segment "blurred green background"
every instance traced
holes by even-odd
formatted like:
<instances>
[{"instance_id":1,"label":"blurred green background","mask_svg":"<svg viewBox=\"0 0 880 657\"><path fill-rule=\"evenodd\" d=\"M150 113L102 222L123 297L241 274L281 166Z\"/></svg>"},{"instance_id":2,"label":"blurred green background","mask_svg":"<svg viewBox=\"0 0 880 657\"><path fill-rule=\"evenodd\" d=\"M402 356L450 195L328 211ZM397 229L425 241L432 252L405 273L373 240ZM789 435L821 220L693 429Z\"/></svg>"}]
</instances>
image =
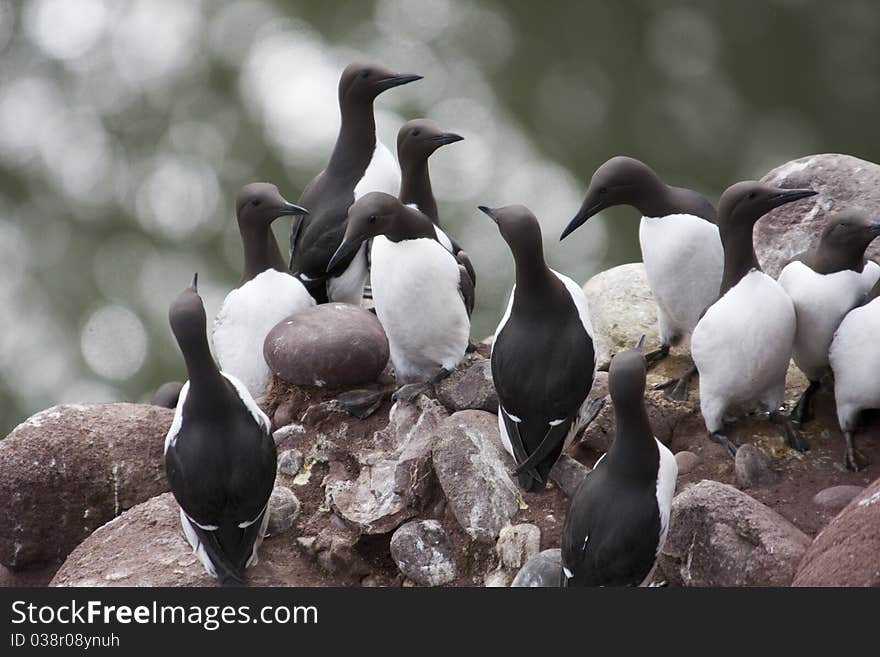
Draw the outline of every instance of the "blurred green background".
<instances>
[{"instance_id":1,"label":"blurred green background","mask_svg":"<svg viewBox=\"0 0 880 657\"><path fill-rule=\"evenodd\" d=\"M168 303L197 270L210 315L237 280L242 257L232 206L238 186L254 180L274 181L291 201L326 161L337 130L336 86L339 72L350 60L366 57L426 79L382 95L376 104L380 138L392 147L401 121L424 115L467 138L436 153L431 169L444 223L470 253L480 276L473 334L481 338L493 331L512 281L512 261L494 227L474 207L524 202L542 219L549 262L580 281L609 266L639 259L635 210L610 210L560 245L556 237L577 208L594 167L615 153L643 158L671 183L695 187L713 199L736 179L759 176L783 161L815 152L842 152L880 161L880 5L872 0L728 2L562 2L434 0L181 2L170 0L0 0L0 436L34 411L64 401L144 400L160 382L186 376L165 319ZM276 230L285 251L289 223L279 220Z\"/></svg>"}]
</instances>

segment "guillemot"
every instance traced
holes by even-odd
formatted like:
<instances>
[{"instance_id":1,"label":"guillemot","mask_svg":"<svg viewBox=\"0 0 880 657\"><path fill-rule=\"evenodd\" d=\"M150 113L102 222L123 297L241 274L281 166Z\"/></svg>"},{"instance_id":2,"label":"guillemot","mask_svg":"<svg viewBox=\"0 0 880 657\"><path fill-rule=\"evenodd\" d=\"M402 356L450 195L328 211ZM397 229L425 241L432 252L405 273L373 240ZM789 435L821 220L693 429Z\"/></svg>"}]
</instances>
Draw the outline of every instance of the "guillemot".
<instances>
[{"instance_id":1,"label":"guillemot","mask_svg":"<svg viewBox=\"0 0 880 657\"><path fill-rule=\"evenodd\" d=\"M661 344L660 348L645 355L649 364L666 357L670 349L693 331L702 313L717 299L722 276L724 258L718 228L715 224L716 212L711 203L696 191L666 185L649 166L633 158L617 155L603 164L594 173L581 208L562 233L560 239L564 238L600 211L618 205L630 205L643 214L639 229L639 240L648 282L658 309L658 322ZM671 396L679 400L687 398L687 386L697 369L691 368L679 379L661 385L669 389L674 385Z\"/></svg>"},{"instance_id":2,"label":"guillemot","mask_svg":"<svg viewBox=\"0 0 880 657\"><path fill-rule=\"evenodd\" d=\"M864 258L865 250L880 233L880 223L872 221L866 213L856 210L848 210L832 215L825 224L816 247L797 255L784 267L777 280L790 296L796 312L797 326L793 355L795 362L810 381L792 413L792 419L801 424L811 417L811 401L829 367L828 353L834 333L847 313L860 304L880 276L880 266Z\"/></svg>"},{"instance_id":3,"label":"guillemot","mask_svg":"<svg viewBox=\"0 0 880 657\"><path fill-rule=\"evenodd\" d=\"M287 271L282 262L280 268L273 254L280 251L270 226L274 220L283 215L307 215L308 211L303 207L289 203L283 198L275 185L267 183L252 183L241 188L236 200L236 215L244 251L244 267L240 285L226 296L213 323L212 338L215 353L222 370L237 377L254 397L262 396L271 374L263 354L263 347L266 336L276 324L292 314L314 305L315 301L302 284Z\"/></svg>"},{"instance_id":4,"label":"guillemot","mask_svg":"<svg viewBox=\"0 0 880 657\"><path fill-rule=\"evenodd\" d=\"M371 192L362 197L349 208L344 238L328 264L328 271L359 249L364 242L371 239L371 282L376 314L387 335L396 379L401 386L395 394L395 399L408 401L453 371L464 355L468 344L473 297L473 286L466 271L439 241L430 218L414 208L404 205L396 197L380 192Z\"/></svg>"},{"instance_id":5,"label":"guillemot","mask_svg":"<svg viewBox=\"0 0 880 657\"><path fill-rule=\"evenodd\" d=\"M803 452L808 446L793 425L790 418L780 411L784 395L786 373L794 345L796 322L794 306L787 293L774 279L761 271L753 245L753 225L773 208L817 194L810 189L783 189L752 181L743 181L730 186L722 195L719 203L718 224L724 251L724 270L719 299L707 309L692 333L691 352L699 372L701 408L710 439L725 446L732 455L736 452L736 445L721 433L726 411L742 408L752 411L757 405L774 423L783 427L788 445Z\"/></svg>"},{"instance_id":6,"label":"guillemot","mask_svg":"<svg viewBox=\"0 0 880 657\"><path fill-rule=\"evenodd\" d=\"M674 456L669 449L655 438L644 404L646 361L638 348L617 353L612 359L609 372L608 386L615 414L615 436L609 451L602 456L578 487L571 501L562 534L562 586L637 586L646 582L652 572L666 537L678 470Z\"/></svg>"},{"instance_id":7,"label":"guillemot","mask_svg":"<svg viewBox=\"0 0 880 657\"><path fill-rule=\"evenodd\" d=\"M828 357L833 372L836 406L839 425L845 440L844 464L849 470L858 471L868 465L868 459L855 448L854 439L860 413L865 410L880 408L880 349L876 348L877 338L880 333L880 280L869 292L862 305L850 311L843 319L833 337Z\"/></svg>"},{"instance_id":8,"label":"guillemot","mask_svg":"<svg viewBox=\"0 0 880 657\"><path fill-rule=\"evenodd\" d=\"M540 226L535 216L525 206L515 205L498 208L478 207L494 221L513 255L515 264L515 283L505 312L496 330L491 353L492 376L499 398L499 428L504 446L517 463L516 473L521 487L527 491L538 491L545 487L550 470L558 458L565 444L579 428L578 419L592 386L595 368L595 354L588 302L581 288L571 279L549 268L544 259Z\"/></svg>"},{"instance_id":9,"label":"guillemot","mask_svg":"<svg viewBox=\"0 0 880 657\"><path fill-rule=\"evenodd\" d=\"M368 192L380 191L397 196L400 188L400 169L393 155L377 138L373 107L373 102L378 95L389 89L421 79L419 75L397 73L376 64L352 63L343 72L340 78L338 91L341 120L339 133L328 164L305 188L299 202L310 210L310 214L293 223L290 238L291 261L290 269L306 287L317 302L338 301L356 304L361 302L368 269L365 243L360 249L335 262L334 267L328 270L328 264L343 238L347 211L352 203Z\"/></svg>"},{"instance_id":10,"label":"guillemot","mask_svg":"<svg viewBox=\"0 0 880 657\"><path fill-rule=\"evenodd\" d=\"M398 132L397 143L398 158L402 172L401 186L399 197L402 203L415 206L421 212L430 218L435 225L438 240L448 249L467 270L475 286L476 282L475 271L468 255L455 240L440 225L438 208L432 189L428 165L429 158L439 147L464 140L463 136L441 130L435 122L425 119L415 119L405 123Z\"/></svg>"},{"instance_id":11,"label":"guillemot","mask_svg":"<svg viewBox=\"0 0 880 657\"><path fill-rule=\"evenodd\" d=\"M270 431L270 422L240 381L218 369L211 355L207 339L205 310L197 291L197 276L193 283L176 298L169 310L169 322L185 361L189 378L182 388L172 424L166 436L164 449L166 475L179 506L184 535L208 573L225 585L243 585L246 567L257 563L257 551L263 539L268 519L267 506L274 485L276 466L276 447Z\"/></svg>"}]
</instances>

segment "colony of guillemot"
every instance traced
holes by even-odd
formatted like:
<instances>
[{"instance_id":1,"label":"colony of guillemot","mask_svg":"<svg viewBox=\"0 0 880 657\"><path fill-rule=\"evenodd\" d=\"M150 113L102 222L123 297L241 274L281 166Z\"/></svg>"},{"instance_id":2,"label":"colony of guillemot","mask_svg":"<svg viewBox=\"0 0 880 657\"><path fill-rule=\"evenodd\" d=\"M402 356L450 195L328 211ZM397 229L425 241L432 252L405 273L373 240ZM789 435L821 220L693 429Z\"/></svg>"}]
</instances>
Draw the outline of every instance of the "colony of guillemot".
<instances>
[{"instance_id":1,"label":"colony of guillemot","mask_svg":"<svg viewBox=\"0 0 880 657\"><path fill-rule=\"evenodd\" d=\"M339 80L341 127L328 167L307 186L297 206L287 203L273 184L252 184L242 189L235 206L246 259L240 285L227 298L215 324L214 346L221 368L213 362L205 330L205 310L193 284L173 301L168 317L190 375L185 385L163 387L154 400L177 409L166 439L166 472L181 509L183 532L207 571L226 584L242 584L245 566L255 563L266 525L268 500L274 482L276 454L269 421L252 398L263 390L268 372L257 347L275 322L315 303L339 299L359 304L370 265L375 309L389 341L399 403L409 403L455 369L467 350L476 276L468 256L442 229L426 163L436 148L462 139L426 120L408 121L398 132L398 164L376 137L372 103L382 91L420 78L369 64L351 64ZM869 218L850 211L830 219L816 248L797 256L777 282L759 270L751 232L757 219L777 206L813 195L813 190L776 188L750 181L735 184L722 194L717 210L698 192L666 185L652 169L634 158L614 157L596 170L581 209L563 232L563 238L602 209L621 204L632 205L643 214L639 237L649 283L658 307L661 347L650 355L629 349L612 358L608 382L616 424L614 442L574 493L563 533L560 581L563 585L636 585L648 580L668 528L677 471L671 452L654 437L644 402L646 368L690 332L693 358L700 377L700 404L710 437L734 454L736 445L721 432L727 413L756 406L782 427L792 449L807 449L792 420L780 409L791 354L812 381L794 417L800 421L824 368L833 369L839 421L846 442L845 463L854 470L865 463L852 441L860 411L880 406L880 351L868 348L880 328L880 282L855 309L880 272L880 265L864 262L864 249L877 231ZM479 207L493 220L513 255L516 280L494 337L491 359L501 441L513 457L520 486L527 492L543 491L561 451L597 412L603 399L590 399L596 356L588 304L580 285L546 266L539 222L525 206ZM269 226L280 215L296 215L291 230L291 263L287 267ZM686 398L689 371L677 383L673 397Z\"/></svg>"}]
</instances>

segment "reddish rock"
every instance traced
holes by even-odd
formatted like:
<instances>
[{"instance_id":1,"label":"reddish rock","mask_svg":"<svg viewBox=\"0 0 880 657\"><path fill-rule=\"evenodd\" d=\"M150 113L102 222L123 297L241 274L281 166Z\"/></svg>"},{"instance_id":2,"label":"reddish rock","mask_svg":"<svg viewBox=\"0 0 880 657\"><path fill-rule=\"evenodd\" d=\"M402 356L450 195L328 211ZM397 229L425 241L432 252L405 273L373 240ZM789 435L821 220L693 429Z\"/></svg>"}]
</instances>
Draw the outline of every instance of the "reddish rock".
<instances>
[{"instance_id":1,"label":"reddish rock","mask_svg":"<svg viewBox=\"0 0 880 657\"><path fill-rule=\"evenodd\" d=\"M498 408L498 396L493 384L490 360L478 355L470 355L466 361L453 373L436 385L436 393L440 402L453 412L468 409L480 410L496 413Z\"/></svg>"},{"instance_id":2,"label":"reddish rock","mask_svg":"<svg viewBox=\"0 0 880 657\"><path fill-rule=\"evenodd\" d=\"M822 508L831 511L838 511L847 506L851 500L862 493L866 488L862 486L848 485L839 485L824 489L816 494L813 498L813 503Z\"/></svg>"},{"instance_id":3,"label":"reddish rock","mask_svg":"<svg viewBox=\"0 0 880 657\"><path fill-rule=\"evenodd\" d=\"M807 551L797 570L793 586L860 586L875 587L880 586L880 479L878 479L853 500L821 531Z\"/></svg>"},{"instance_id":4,"label":"reddish rock","mask_svg":"<svg viewBox=\"0 0 880 657\"><path fill-rule=\"evenodd\" d=\"M748 495L729 485L709 480L704 480L674 497L666 542L660 556L660 567L672 584L688 586L786 586L791 583L797 566L810 544L810 538L776 512Z\"/></svg>"},{"instance_id":5,"label":"reddish rock","mask_svg":"<svg viewBox=\"0 0 880 657\"><path fill-rule=\"evenodd\" d=\"M163 441L173 418L173 411L158 406L122 403L56 406L38 413L17 427L0 445L0 563L17 570L38 564L61 561L88 535L123 511L169 488L164 475Z\"/></svg>"},{"instance_id":6,"label":"reddish rock","mask_svg":"<svg viewBox=\"0 0 880 657\"><path fill-rule=\"evenodd\" d=\"M784 205L767 214L756 225L754 243L759 262L769 275L776 277L791 257L814 246L817 241L828 213L852 207L858 207L876 215L880 212L880 165L847 155L837 154L809 155L786 163L767 173L762 180L776 186L788 188L810 188L820 193L816 196L796 203ZM880 244L875 243L867 250L867 256L876 260L880 254Z\"/></svg>"},{"instance_id":7,"label":"reddish rock","mask_svg":"<svg viewBox=\"0 0 880 657\"><path fill-rule=\"evenodd\" d=\"M277 324L267 335L264 345L264 357L271 370L282 379L295 385L341 388L376 382L389 360L389 345L383 329L375 315L354 305L339 303L327 303L303 310Z\"/></svg>"}]
</instances>

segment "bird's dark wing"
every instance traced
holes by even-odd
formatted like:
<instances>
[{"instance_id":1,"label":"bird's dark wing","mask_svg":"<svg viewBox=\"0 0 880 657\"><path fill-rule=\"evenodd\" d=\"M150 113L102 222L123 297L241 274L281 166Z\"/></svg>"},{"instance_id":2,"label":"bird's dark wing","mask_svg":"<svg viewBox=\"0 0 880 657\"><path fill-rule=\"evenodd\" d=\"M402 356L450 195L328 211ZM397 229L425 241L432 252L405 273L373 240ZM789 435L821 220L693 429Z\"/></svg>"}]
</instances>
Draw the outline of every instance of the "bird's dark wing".
<instances>
[{"instance_id":1,"label":"bird's dark wing","mask_svg":"<svg viewBox=\"0 0 880 657\"><path fill-rule=\"evenodd\" d=\"M460 265L461 265L465 268L471 279L474 289L477 281L475 270L467 252L459 248L453 243L454 253Z\"/></svg>"},{"instance_id":2,"label":"bird's dark wing","mask_svg":"<svg viewBox=\"0 0 880 657\"><path fill-rule=\"evenodd\" d=\"M475 302L475 291L473 281L470 275L464 266L459 263L459 289L469 318L472 314Z\"/></svg>"}]
</instances>

